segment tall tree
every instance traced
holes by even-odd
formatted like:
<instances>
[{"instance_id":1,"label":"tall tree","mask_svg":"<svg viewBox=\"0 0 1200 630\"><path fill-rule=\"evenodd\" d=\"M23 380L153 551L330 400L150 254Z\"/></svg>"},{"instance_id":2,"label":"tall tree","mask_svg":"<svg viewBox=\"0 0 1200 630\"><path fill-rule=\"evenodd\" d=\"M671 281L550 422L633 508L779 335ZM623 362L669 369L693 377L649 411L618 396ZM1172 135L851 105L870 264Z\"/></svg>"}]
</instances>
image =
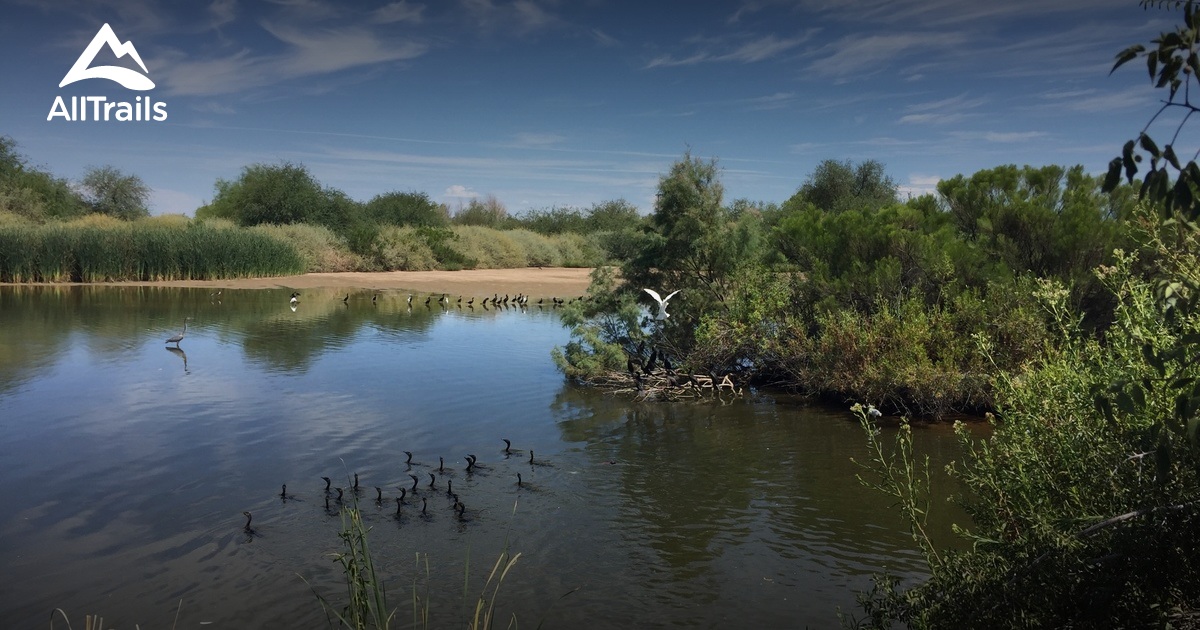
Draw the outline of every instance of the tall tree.
<instances>
[{"instance_id":1,"label":"tall tree","mask_svg":"<svg viewBox=\"0 0 1200 630\"><path fill-rule=\"evenodd\" d=\"M147 205L150 189L138 175L126 175L113 166L91 167L87 168L81 183L84 193L84 199L93 212L109 215L124 220L131 220L147 216L149 212Z\"/></svg>"},{"instance_id":2,"label":"tall tree","mask_svg":"<svg viewBox=\"0 0 1200 630\"><path fill-rule=\"evenodd\" d=\"M807 202L826 212L840 212L850 209L874 210L897 202L897 185L887 173L883 164L875 160L868 160L855 164L848 160L842 161L828 159L821 162L797 192L785 205L801 204Z\"/></svg>"}]
</instances>

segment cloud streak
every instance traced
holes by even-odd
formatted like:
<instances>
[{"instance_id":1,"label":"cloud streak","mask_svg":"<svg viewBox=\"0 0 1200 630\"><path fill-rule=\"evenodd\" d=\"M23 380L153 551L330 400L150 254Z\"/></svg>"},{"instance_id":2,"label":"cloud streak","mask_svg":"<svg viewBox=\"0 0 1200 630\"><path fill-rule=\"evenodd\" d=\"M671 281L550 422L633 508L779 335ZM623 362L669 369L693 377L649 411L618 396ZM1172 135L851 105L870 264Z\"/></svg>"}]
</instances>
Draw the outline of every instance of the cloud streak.
<instances>
[{"instance_id":1,"label":"cloud streak","mask_svg":"<svg viewBox=\"0 0 1200 630\"><path fill-rule=\"evenodd\" d=\"M414 59L425 54L429 47L422 43L408 41L397 43L383 41L370 30L362 27L352 27L304 30L294 26L264 23L263 28L286 46L284 52L272 55L256 55L246 48L220 58L190 59L181 54L169 56L161 73L168 95L214 95L242 92L295 79L318 76L382 63Z\"/></svg>"}]
</instances>

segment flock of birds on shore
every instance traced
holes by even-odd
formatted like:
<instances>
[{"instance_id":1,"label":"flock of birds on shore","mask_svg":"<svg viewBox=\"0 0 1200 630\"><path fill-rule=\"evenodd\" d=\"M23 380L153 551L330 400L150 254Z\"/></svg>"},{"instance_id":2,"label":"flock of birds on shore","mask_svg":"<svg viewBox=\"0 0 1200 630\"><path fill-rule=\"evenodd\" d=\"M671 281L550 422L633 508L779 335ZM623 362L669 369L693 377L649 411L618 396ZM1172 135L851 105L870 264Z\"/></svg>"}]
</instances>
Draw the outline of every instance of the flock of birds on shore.
<instances>
[{"instance_id":1,"label":"flock of birds on shore","mask_svg":"<svg viewBox=\"0 0 1200 630\"><path fill-rule=\"evenodd\" d=\"M522 293L512 296L505 294L502 298L498 293L490 297L485 297L477 303L484 310L515 308L528 308L531 304L539 309L548 308L557 308L580 301L585 303L592 298L586 296L571 298L540 298L535 302L531 302L529 296ZM447 310L453 306L459 309L466 308L474 311L477 297L472 296L464 302L464 296L459 295L453 303L447 293L432 293L427 295L422 305L431 309L434 303ZM187 329L187 324L191 317L185 317L181 331L165 340L165 344L175 344L175 348L179 348L179 343L184 339ZM289 297L289 305L293 312L299 308L301 293L293 291ZM373 291L371 298L372 305L377 305L381 291ZM413 307L415 295L409 292L406 302L409 309ZM340 301L349 307L351 294L346 294ZM211 299L219 299L223 291L219 290L210 294Z\"/></svg>"},{"instance_id":2,"label":"flock of birds on shore","mask_svg":"<svg viewBox=\"0 0 1200 630\"><path fill-rule=\"evenodd\" d=\"M371 486L375 491L374 505L381 508L394 502L396 507L393 518L403 521L406 509L427 520L433 518L430 500L443 497L449 504L451 512L458 522L465 523L472 519L467 506L453 484L460 471L446 465L444 457L439 456L437 466L415 461L413 452L405 451L404 469L411 482L400 485L388 484L389 488L399 491L399 495L385 498L384 486ZM328 516L338 515L347 502L353 501L356 506L362 492L369 492L369 486L360 483L360 475L356 472L348 486L334 486L332 477L322 476L325 485L323 489L324 509ZM510 439L502 439L505 445L501 452L507 460L519 455L531 467L545 467L553 464L536 459L533 449L526 451L513 448ZM467 453L465 469L461 471L468 483L475 475L487 475L492 465L480 463L476 455ZM536 491L535 487L517 471L512 487L517 491ZM245 523L242 530L251 537L259 534L252 524L253 518L251 511L244 511ZM289 494L287 485L283 484L278 498L284 502L298 500L294 495ZM424 474L413 474L422 469ZM527 451L528 460L523 458Z\"/></svg>"}]
</instances>

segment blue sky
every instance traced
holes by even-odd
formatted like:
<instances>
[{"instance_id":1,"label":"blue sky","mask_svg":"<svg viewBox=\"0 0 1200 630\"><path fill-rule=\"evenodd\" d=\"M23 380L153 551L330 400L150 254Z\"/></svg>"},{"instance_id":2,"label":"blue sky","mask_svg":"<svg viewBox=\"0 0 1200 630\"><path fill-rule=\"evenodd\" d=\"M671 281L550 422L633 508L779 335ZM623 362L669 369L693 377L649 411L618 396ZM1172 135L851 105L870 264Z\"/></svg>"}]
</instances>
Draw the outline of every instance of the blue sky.
<instances>
[{"instance_id":1,"label":"blue sky","mask_svg":"<svg viewBox=\"0 0 1200 630\"><path fill-rule=\"evenodd\" d=\"M140 176L153 189L152 212L189 212L212 197L216 178L233 179L249 163L303 162L320 181L363 201L390 190L419 190L453 207L477 195L494 195L513 212L553 206L580 206L621 197L650 212L658 177L685 152L718 159L728 202L736 198L780 202L790 197L822 159L880 160L906 193L930 192L937 180L1003 164L1080 164L1097 174L1146 123L1160 100L1140 62L1108 75L1116 52L1174 27L1179 13L1139 8L1136 0L809 0L709 3L588 0L443 0L355 3L314 0L178 2L0 0L0 134L13 136L26 156L63 177L78 179L89 165L110 165ZM57 86L104 22L136 47L156 88L136 93L104 78ZM72 122L46 119L56 96L97 95L124 102L145 94L168 105L166 122ZM116 63L107 49L95 62Z\"/></svg>"}]
</instances>

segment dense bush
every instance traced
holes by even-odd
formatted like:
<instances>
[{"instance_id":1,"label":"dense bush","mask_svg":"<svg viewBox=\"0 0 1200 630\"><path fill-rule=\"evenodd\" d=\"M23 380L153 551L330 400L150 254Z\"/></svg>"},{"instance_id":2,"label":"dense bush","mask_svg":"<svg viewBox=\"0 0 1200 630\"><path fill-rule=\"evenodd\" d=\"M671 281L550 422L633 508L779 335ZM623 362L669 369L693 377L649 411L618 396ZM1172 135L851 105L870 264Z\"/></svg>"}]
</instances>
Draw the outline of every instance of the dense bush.
<instances>
[{"instance_id":1,"label":"dense bush","mask_svg":"<svg viewBox=\"0 0 1200 630\"><path fill-rule=\"evenodd\" d=\"M973 544L968 551L938 550L923 532L924 511L931 506L926 471L912 455L905 431L894 450L881 443L870 419L862 416L874 454L869 481L899 500L929 561L931 579L905 591L885 577L862 601L869 617L863 625L886 628L898 621L914 628L977 627L1195 627L1200 606L1200 547L1194 543L1199 526L1200 445L1185 401L1183 413L1168 381L1200 379L1196 362L1171 357L1168 350L1185 338L1200 335L1200 319L1194 314L1165 318L1153 283L1131 275L1133 257L1123 257L1098 275L1116 300L1112 327L1103 344L1076 327L1065 289L1048 283L1039 295L1049 311L1059 313L1055 327L1065 334L1058 346L1047 348L1033 369L1006 373L999 379L997 416L990 437L978 438L966 424L957 427L966 456L949 470L965 489L961 501L972 520L958 528ZM1191 266L1200 265L1199 247L1189 257ZM1097 405L1115 394L1115 404Z\"/></svg>"},{"instance_id":2,"label":"dense bush","mask_svg":"<svg viewBox=\"0 0 1200 630\"><path fill-rule=\"evenodd\" d=\"M83 200L72 188L69 182L33 166L16 149L16 142L10 137L0 135L0 212L15 214L34 222L42 222L53 219L67 219L87 213L87 207Z\"/></svg>"},{"instance_id":3,"label":"dense bush","mask_svg":"<svg viewBox=\"0 0 1200 630\"><path fill-rule=\"evenodd\" d=\"M365 216L376 223L383 225L406 226L420 227L421 226L436 227L447 226L450 222L448 210L444 205L434 203L427 194L416 192L391 192L375 196L363 206Z\"/></svg>"},{"instance_id":4,"label":"dense bush","mask_svg":"<svg viewBox=\"0 0 1200 630\"><path fill-rule=\"evenodd\" d=\"M365 270L366 264L361 257L351 252L344 238L340 237L327 227L304 224L291 224L287 225L257 225L249 231L260 233L290 244L301 258L303 272L340 272Z\"/></svg>"}]
</instances>

